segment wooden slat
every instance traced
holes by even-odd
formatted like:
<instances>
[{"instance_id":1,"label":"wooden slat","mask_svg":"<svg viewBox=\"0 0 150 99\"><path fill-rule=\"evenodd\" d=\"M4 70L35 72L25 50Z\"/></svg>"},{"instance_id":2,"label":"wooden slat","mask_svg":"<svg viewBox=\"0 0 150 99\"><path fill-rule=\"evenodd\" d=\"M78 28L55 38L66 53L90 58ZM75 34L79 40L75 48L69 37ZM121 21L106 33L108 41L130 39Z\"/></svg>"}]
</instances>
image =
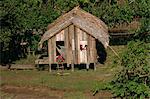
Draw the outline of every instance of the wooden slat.
<instances>
[{"instance_id":1,"label":"wooden slat","mask_svg":"<svg viewBox=\"0 0 150 99\"><path fill-rule=\"evenodd\" d=\"M75 50L74 36L74 25L70 25L69 28L69 46L70 56L69 54L71 65L72 63L72 72L74 69L74 65L73 67L74 62Z\"/></svg>"},{"instance_id":2,"label":"wooden slat","mask_svg":"<svg viewBox=\"0 0 150 99\"><path fill-rule=\"evenodd\" d=\"M82 30L81 29L79 33L80 37L79 35L80 39L80 45L78 46L82 45L82 48L85 48L82 50L80 50L80 62L85 63L87 63L87 52L85 44L86 46L87 44L87 33Z\"/></svg>"},{"instance_id":3,"label":"wooden slat","mask_svg":"<svg viewBox=\"0 0 150 99\"><path fill-rule=\"evenodd\" d=\"M60 31L60 32L56 34L56 41L64 41L64 30Z\"/></svg>"},{"instance_id":4,"label":"wooden slat","mask_svg":"<svg viewBox=\"0 0 150 99\"><path fill-rule=\"evenodd\" d=\"M82 30L82 40L86 42L87 43L87 33ZM83 59L86 64L87 62L87 49L85 49L86 50L82 50L84 51L83 54ZM85 44L84 47L85 48ZM87 45L88 44L86 44L86 45Z\"/></svg>"},{"instance_id":5,"label":"wooden slat","mask_svg":"<svg viewBox=\"0 0 150 99\"><path fill-rule=\"evenodd\" d=\"M69 49L67 48L69 48L68 35L69 31L68 28L66 28L64 29L65 41L65 49L66 53L65 56L66 54L65 58L66 57L65 61L68 65L69 63L69 58L68 60L69 56L69 53L68 55Z\"/></svg>"},{"instance_id":6,"label":"wooden slat","mask_svg":"<svg viewBox=\"0 0 150 99\"><path fill-rule=\"evenodd\" d=\"M82 39L83 41L87 41L87 33L86 32L82 30Z\"/></svg>"},{"instance_id":7,"label":"wooden slat","mask_svg":"<svg viewBox=\"0 0 150 99\"><path fill-rule=\"evenodd\" d=\"M94 66L94 70L96 70L96 64L95 64L97 61L97 55L96 44L96 40L97 39L93 38L92 43L93 47L92 45L93 53L93 57L94 61L93 59Z\"/></svg>"},{"instance_id":8,"label":"wooden slat","mask_svg":"<svg viewBox=\"0 0 150 99\"><path fill-rule=\"evenodd\" d=\"M90 35L88 33L87 37L88 41L87 44L88 42L87 51L87 62L90 63L90 58L91 60L90 55Z\"/></svg>"},{"instance_id":9,"label":"wooden slat","mask_svg":"<svg viewBox=\"0 0 150 99\"><path fill-rule=\"evenodd\" d=\"M49 39L48 42L48 55L49 59L48 57L49 70L51 73L51 69L52 59L52 46L51 39Z\"/></svg>"},{"instance_id":10,"label":"wooden slat","mask_svg":"<svg viewBox=\"0 0 150 99\"><path fill-rule=\"evenodd\" d=\"M92 51L93 61L95 64L96 60L96 53L97 55L96 48L96 42L94 37L92 37Z\"/></svg>"},{"instance_id":11,"label":"wooden slat","mask_svg":"<svg viewBox=\"0 0 150 99\"><path fill-rule=\"evenodd\" d=\"M53 39L52 43L53 41L53 53L54 51L53 56L53 63L56 63L56 36L54 36Z\"/></svg>"},{"instance_id":12,"label":"wooden slat","mask_svg":"<svg viewBox=\"0 0 150 99\"><path fill-rule=\"evenodd\" d=\"M79 27L79 51L80 55L79 53L80 56L79 57L80 63L83 62L81 49L80 48L81 43L83 35L82 36L82 31Z\"/></svg>"},{"instance_id":13,"label":"wooden slat","mask_svg":"<svg viewBox=\"0 0 150 99\"><path fill-rule=\"evenodd\" d=\"M75 29L74 25L72 25L70 26L72 38L72 49L73 57L72 58L74 59L72 60L74 64L75 62Z\"/></svg>"},{"instance_id":14,"label":"wooden slat","mask_svg":"<svg viewBox=\"0 0 150 99\"><path fill-rule=\"evenodd\" d=\"M79 48L78 46L79 46L78 33L78 29L75 25L75 64L79 64L78 61Z\"/></svg>"},{"instance_id":15,"label":"wooden slat","mask_svg":"<svg viewBox=\"0 0 150 99\"><path fill-rule=\"evenodd\" d=\"M67 27L69 28L68 41L69 45L68 43L68 61L70 65L72 62L72 31L71 26Z\"/></svg>"},{"instance_id":16,"label":"wooden slat","mask_svg":"<svg viewBox=\"0 0 150 99\"><path fill-rule=\"evenodd\" d=\"M92 55L92 47L91 49L92 45L92 37L93 36L89 35L88 39L89 43L88 41L89 50L88 54L90 55L88 55L89 59L89 63L91 63L93 61L92 58L93 60Z\"/></svg>"},{"instance_id":17,"label":"wooden slat","mask_svg":"<svg viewBox=\"0 0 150 99\"><path fill-rule=\"evenodd\" d=\"M71 64L72 58L72 39L71 30L68 26L65 30L65 32L68 32L64 34L66 34L65 38L66 36L66 43L67 45L66 44L67 50L66 49L67 56L67 63L70 64Z\"/></svg>"},{"instance_id":18,"label":"wooden slat","mask_svg":"<svg viewBox=\"0 0 150 99\"><path fill-rule=\"evenodd\" d=\"M54 57L53 59L54 55L54 51L53 47L54 49L53 40L53 36L50 40L52 40L49 42L51 42L50 46L51 44L51 51L50 49L51 53L51 60L50 58L51 61L51 65L54 61Z\"/></svg>"},{"instance_id":19,"label":"wooden slat","mask_svg":"<svg viewBox=\"0 0 150 99\"><path fill-rule=\"evenodd\" d=\"M91 36L91 57L92 63L95 61L94 58L95 60L94 56L95 58L94 52L95 54L94 50L94 46L95 46L94 42L95 38Z\"/></svg>"}]
</instances>

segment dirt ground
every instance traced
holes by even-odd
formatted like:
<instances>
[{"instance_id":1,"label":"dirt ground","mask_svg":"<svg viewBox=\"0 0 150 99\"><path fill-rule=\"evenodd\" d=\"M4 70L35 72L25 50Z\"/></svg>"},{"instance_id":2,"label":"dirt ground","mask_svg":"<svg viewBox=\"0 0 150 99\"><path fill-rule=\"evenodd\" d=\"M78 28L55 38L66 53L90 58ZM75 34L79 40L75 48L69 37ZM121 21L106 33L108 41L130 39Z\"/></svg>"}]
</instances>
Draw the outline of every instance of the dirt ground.
<instances>
[{"instance_id":1,"label":"dirt ground","mask_svg":"<svg viewBox=\"0 0 150 99\"><path fill-rule=\"evenodd\" d=\"M3 96L2 94L1 99L8 99L9 96L9 99L65 99L64 94L66 92L70 93L70 92L74 93L76 91L74 90L64 90L52 89L44 87L23 87L8 85L2 85L0 89L1 91L2 92L6 94L4 95ZM100 92L94 96L93 96L91 92L85 92L85 96L89 98L87 99L109 99L113 96L108 92L102 91L104 92ZM71 96L70 99L72 99Z\"/></svg>"}]
</instances>

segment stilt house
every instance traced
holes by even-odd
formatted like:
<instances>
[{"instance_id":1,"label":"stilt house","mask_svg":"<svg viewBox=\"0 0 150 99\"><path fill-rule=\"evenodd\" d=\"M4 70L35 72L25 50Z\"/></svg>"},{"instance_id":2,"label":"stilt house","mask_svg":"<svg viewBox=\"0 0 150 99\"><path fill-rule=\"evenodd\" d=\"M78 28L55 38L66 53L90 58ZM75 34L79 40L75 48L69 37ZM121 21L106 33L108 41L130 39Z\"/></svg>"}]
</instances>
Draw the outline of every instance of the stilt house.
<instances>
[{"instance_id":1,"label":"stilt house","mask_svg":"<svg viewBox=\"0 0 150 99\"><path fill-rule=\"evenodd\" d=\"M78 7L75 7L74 9L67 13L61 16L48 26L48 30L46 31L42 37L40 42L39 43L39 47L42 47L43 42L47 40L48 40L48 61L51 71L51 64L56 64L60 61L67 64L67 65L71 65L73 71L75 63L76 64L82 64L82 63L87 65L87 69L89 68L89 64L98 62L97 61L97 57L96 40L98 40L104 47L105 48L107 47L109 43L109 39L108 28L104 22L103 22L98 18L87 12L83 10Z\"/></svg>"}]
</instances>

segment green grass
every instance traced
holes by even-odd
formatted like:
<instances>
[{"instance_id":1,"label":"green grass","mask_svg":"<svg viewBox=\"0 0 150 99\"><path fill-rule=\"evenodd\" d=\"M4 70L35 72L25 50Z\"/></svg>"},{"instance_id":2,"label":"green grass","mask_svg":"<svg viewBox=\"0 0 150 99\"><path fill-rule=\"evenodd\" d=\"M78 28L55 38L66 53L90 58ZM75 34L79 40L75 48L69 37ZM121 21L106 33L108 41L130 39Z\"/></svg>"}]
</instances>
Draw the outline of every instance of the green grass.
<instances>
[{"instance_id":1,"label":"green grass","mask_svg":"<svg viewBox=\"0 0 150 99\"><path fill-rule=\"evenodd\" d=\"M21 71L1 71L2 80L1 83L4 84L20 86L44 86L52 88L61 89L70 89L82 91L83 90L88 90L92 89L92 87L95 83L99 81L103 81L111 78L112 75L110 75L106 78L105 78L109 72L107 68L101 68L95 72L91 71L86 71L82 70L73 72L69 71L64 71L70 73L69 75L63 76L57 75L56 71L54 74L54 72L50 74L49 72L45 71L28 70L24 71L20 70ZM102 72L99 72L100 71Z\"/></svg>"},{"instance_id":2,"label":"green grass","mask_svg":"<svg viewBox=\"0 0 150 99\"><path fill-rule=\"evenodd\" d=\"M66 99L70 99L70 97L72 97L71 99L88 99L86 95L85 97L85 92L92 92L93 89L98 85L99 87L103 87L103 85L112 80L115 74L120 68L119 68L116 66L112 66L113 60L115 56L115 54L109 49L107 49L107 59L105 65L99 65L96 71L90 70L89 71L83 70L76 70L73 72L72 72L69 70L67 70L63 71L71 74L63 76L57 75L57 72L59 71L54 71L51 73L50 73L47 71L28 70L22 70L6 71L2 71L0 72L1 78L2 79L0 84L2 85L2 84L18 86L23 86L30 87L30 86L34 87L38 87L38 86L42 87L46 87L59 90L72 90L69 92L65 92L64 96L65 98ZM113 47L114 51L115 49L118 54L124 49L124 46L116 46L118 47Z\"/></svg>"},{"instance_id":3,"label":"green grass","mask_svg":"<svg viewBox=\"0 0 150 99\"><path fill-rule=\"evenodd\" d=\"M72 99L87 99L85 95L84 96L84 92L91 92L92 94L92 90L94 87L98 82L100 83L105 82L112 78L112 75L105 77L107 76L105 76L108 72L109 74L108 69L104 68L99 68L96 72L92 71L93 70L89 71L82 70L73 72L69 71L64 71L70 73L69 75L63 76L58 75L55 73L53 72L51 75L49 72L45 71L35 71L37 70L32 71L32 70L25 71L19 70L21 71L1 71L2 80L1 83L2 84L17 86L28 87L47 87L52 89L63 90L70 90L70 92L65 92L64 96L66 99L70 99L71 95L72 97Z\"/></svg>"}]
</instances>

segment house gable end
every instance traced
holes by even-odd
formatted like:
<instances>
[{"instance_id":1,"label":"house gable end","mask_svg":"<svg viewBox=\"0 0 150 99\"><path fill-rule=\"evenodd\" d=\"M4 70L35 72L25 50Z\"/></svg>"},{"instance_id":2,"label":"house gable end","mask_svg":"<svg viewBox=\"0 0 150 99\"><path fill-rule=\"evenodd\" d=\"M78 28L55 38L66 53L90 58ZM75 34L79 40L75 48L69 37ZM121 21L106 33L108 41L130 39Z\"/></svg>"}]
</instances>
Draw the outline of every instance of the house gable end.
<instances>
[{"instance_id":1,"label":"house gable end","mask_svg":"<svg viewBox=\"0 0 150 99\"><path fill-rule=\"evenodd\" d=\"M97 39L98 39L106 48L109 43L108 27L107 29L107 27L101 20L94 16L89 13L86 12L76 7L77 8L75 8L69 12L64 15L59 17L58 19L48 26L49 30L45 32L39 43L39 46L41 46L43 42L49 39L56 34L65 28L72 24L73 24L78 27L80 28Z\"/></svg>"}]
</instances>

